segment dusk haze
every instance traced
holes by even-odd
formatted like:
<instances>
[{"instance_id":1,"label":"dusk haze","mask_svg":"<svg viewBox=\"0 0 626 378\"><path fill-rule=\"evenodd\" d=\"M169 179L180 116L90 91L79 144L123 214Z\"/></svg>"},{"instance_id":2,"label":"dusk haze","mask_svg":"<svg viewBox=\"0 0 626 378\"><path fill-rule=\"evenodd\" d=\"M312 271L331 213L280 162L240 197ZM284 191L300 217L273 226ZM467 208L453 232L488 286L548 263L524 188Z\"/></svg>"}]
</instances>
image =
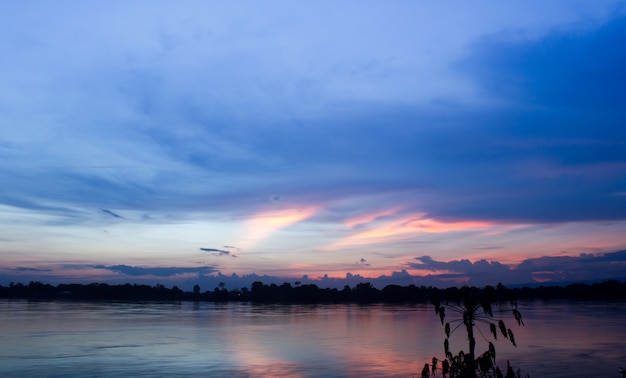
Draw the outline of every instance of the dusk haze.
<instances>
[{"instance_id":1,"label":"dusk haze","mask_svg":"<svg viewBox=\"0 0 626 378\"><path fill-rule=\"evenodd\" d=\"M389 284L445 287L467 285L532 286L626 280L626 3L622 1L448 1L444 2L298 1L213 2L209 1L2 1L0 11L0 285L38 281L48 284L131 283L211 290L219 284L228 289L250 287L252 282L306 284L337 288L369 282L380 289Z\"/></svg>"}]
</instances>

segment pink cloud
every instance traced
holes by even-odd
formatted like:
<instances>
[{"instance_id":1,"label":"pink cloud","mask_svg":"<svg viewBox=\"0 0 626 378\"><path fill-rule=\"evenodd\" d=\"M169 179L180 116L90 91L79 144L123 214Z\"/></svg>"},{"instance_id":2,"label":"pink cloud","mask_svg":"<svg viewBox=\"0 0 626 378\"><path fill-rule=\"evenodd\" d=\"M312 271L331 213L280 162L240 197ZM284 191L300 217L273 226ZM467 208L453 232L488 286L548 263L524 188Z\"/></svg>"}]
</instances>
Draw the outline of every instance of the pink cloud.
<instances>
[{"instance_id":1,"label":"pink cloud","mask_svg":"<svg viewBox=\"0 0 626 378\"><path fill-rule=\"evenodd\" d=\"M495 223L479 221L471 221L449 222L440 221L430 218L426 218L423 213L411 216L405 217L399 219L377 222L368 230L353 234L334 244L334 246L357 245L383 243L413 237L421 233L441 233L465 231L470 231L486 229L496 226Z\"/></svg>"},{"instance_id":2,"label":"pink cloud","mask_svg":"<svg viewBox=\"0 0 626 378\"><path fill-rule=\"evenodd\" d=\"M244 226L243 235L237 243L240 249L244 250L258 244L267 238L273 233L279 230L311 217L320 209L315 206L310 206L305 208L280 210L281 211L269 211L256 214L247 219Z\"/></svg>"},{"instance_id":3,"label":"pink cloud","mask_svg":"<svg viewBox=\"0 0 626 378\"><path fill-rule=\"evenodd\" d=\"M391 215L395 214L402 209L400 208L392 208L377 212L369 213L350 218L343 222L347 227L352 228L358 225L365 224L375 221L380 218Z\"/></svg>"}]
</instances>

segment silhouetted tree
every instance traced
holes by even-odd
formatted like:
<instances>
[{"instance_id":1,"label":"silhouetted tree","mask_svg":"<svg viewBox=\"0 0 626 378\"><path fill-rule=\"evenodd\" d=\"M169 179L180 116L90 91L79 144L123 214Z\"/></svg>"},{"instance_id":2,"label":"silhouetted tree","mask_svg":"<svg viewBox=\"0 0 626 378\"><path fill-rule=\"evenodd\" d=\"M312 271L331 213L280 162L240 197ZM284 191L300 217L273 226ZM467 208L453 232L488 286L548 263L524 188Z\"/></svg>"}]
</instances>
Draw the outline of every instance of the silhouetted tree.
<instances>
[{"instance_id":1,"label":"silhouetted tree","mask_svg":"<svg viewBox=\"0 0 626 378\"><path fill-rule=\"evenodd\" d=\"M484 332L480 330L480 325L488 326L491 335L496 341L499 333L516 347L514 334L511 329L507 327L502 319L493 314L499 315L505 312L511 312L518 325L523 325L522 315L517 308L517 304L509 291L499 284L497 290L490 286L480 289L473 287L452 288L444 290L437 290L433 292L432 302L445 330L446 337L444 343L445 358L441 360L442 376L470 378L483 377L500 377L513 378L521 376L519 370L515 372L508 362L505 376L496 363L496 350L492 342L487 339ZM451 354L449 342L450 335L460 327L464 329L467 335L468 345L468 353L461 351L456 355ZM439 360L434 356L430 364L425 364L421 374L423 378L436 374ZM476 343L475 330L488 342L488 349L480 355L476 355ZM452 320L444 324L447 312L451 312L457 316ZM497 308L499 304L508 303L510 308L506 310Z\"/></svg>"},{"instance_id":2,"label":"silhouetted tree","mask_svg":"<svg viewBox=\"0 0 626 378\"><path fill-rule=\"evenodd\" d=\"M358 302L365 303L384 302L407 303L427 303L439 289L428 287L411 285L407 286L389 285L379 290L369 283L361 283L352 288L346 284L342 290L327 288L320 288L313 284L303 284L296 282L294 288L289 283L265 285L259 281L254 282L250 289L246 288L227 290L223 281L212 291L200 292L200 287L195 285L192 292L184 292L177 287L168 288L160 284L153 286L142 284L133 284L111 285L104 283L76 284L61 284L54 286L33 281L27 285L11 282L7 287L0 285L0 298L50 298L104 300L120 299L125 300L186 300L271 302L290 303L321 303ZM523 287L510 290L516 298L531 299L620 300L626 299L626 282L611 280L592 284L573 284L565 287L551 286L543 286L536 288ZM451 293L460 289L447 289Z\"/></svg>"},{"instance_id":3,"label":"silhouetted tree","mask_svg":"<svg viewBox=\"0 0 626 378\"><path fill-rule=\"evenodd\" d=\"M374 287L371 283L367 282L357 284L352 293L354 300L361 302L374 302L379 300L380 291Z\"/></svg>"}]
</instances>

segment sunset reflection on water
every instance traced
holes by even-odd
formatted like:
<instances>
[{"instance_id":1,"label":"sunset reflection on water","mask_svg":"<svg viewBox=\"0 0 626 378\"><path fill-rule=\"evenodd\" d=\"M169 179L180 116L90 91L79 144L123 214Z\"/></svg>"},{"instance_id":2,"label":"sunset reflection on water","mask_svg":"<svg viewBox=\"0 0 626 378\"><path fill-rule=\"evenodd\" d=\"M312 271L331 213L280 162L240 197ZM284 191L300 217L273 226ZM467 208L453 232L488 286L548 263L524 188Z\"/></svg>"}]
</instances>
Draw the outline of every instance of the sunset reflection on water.
<instances>
[{"instance_id":1,"label":"sunset reflection on water","mask_svg":"<svg viewBox=\"0 0 626 378\"><path fill-rule=\"evenodd\" d=\"M419 377L422 366L434 356L442 357L444 331L431 305L269 305L194 303L141 303L105 302L95 303L6 301L0 301L0 360L5 361L0 367L1 376L63 376L72 375L105 376L208 376L251 377ZM507 324L515 331L518 347L499 339L496 343L499 365L506 366L506 359L532 376L611 376L626 357L626 353L621 347L625 334L626 304L588 303L573 304L532 302L520 304L526 327ZM465 346L466 341L461 331L452 336L451 349L456 353ZM485 341L478 339L478 351Z\"/></svg>"}]
</instances>

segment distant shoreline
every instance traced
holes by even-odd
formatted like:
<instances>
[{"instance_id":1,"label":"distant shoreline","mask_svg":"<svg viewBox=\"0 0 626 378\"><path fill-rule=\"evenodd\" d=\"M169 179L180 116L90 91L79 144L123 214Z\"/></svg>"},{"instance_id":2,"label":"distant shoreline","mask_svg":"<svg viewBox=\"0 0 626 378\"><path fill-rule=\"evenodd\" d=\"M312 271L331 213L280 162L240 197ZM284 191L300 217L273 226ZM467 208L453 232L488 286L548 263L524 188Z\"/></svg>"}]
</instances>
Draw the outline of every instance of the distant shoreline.
<instances>
[{"instance_id":1,"label":"distant shoreline","mask_svg":"<svg viewBox=\"0 0 626 378\"><path fill-rule=\"evenodd\" d=\"M248 288L230 290L224 287L217 287L212 290L202 291L197 284L192 292L184 291L175 286L169 288L159 284L153 286L141 284L132 284L112 285L104 283L78 284L60 284L56 286L39 282L31 282L27 284L18 283L5 286L0 285L0 298L11 299L57 299L80 300L177 301L288 303L429 303L433 293L444 289L433 287L388 285L379 290L366 281L353 287L346 286L340 290L333 288L319 288L316 284L293 285L289 283L267 285L257 280ZM591 284L582 283L559 286L519 287L506 289L517 300L626 300L626 281L610 280Z\"/></svg>"}]
</instances>

